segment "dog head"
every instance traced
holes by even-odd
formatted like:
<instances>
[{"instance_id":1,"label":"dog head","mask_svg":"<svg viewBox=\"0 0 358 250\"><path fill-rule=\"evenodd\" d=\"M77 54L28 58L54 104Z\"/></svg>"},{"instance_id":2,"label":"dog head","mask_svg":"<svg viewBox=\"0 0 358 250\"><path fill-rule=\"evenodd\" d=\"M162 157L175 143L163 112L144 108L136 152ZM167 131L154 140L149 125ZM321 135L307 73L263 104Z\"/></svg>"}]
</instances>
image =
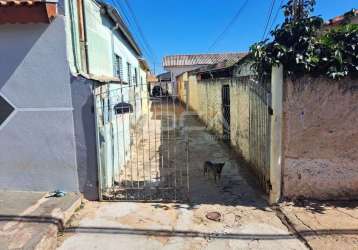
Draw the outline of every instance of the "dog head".
<instances>
[{"instance_id":1,"label":"dog head","mask_svg":"<svg viewBox=\"0 0 358 250\"><path fill-rule=\"evenodd\" d=\"M218 174L221 174L223 168L225 164L226 163L218 163L217 165L217 169L216 169Z\"/></svg>"}]
</instances>

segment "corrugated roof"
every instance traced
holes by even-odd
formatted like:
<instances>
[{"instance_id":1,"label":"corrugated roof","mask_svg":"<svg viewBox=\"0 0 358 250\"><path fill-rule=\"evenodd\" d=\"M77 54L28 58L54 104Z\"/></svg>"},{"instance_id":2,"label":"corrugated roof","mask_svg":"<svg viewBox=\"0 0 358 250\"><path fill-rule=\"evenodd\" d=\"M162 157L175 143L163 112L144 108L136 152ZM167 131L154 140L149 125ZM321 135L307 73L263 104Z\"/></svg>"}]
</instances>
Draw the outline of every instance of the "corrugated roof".
<instances>
[{"instance_id":1,"label":"corrugated roof","mask_svg":"<svg viewBox=\"0 0 358 250\"><path fill-rule=\"evenodd\" d=\"M161 81L171 81L171 72L166 72L162 73L158 75L157 76L158 80Z\"/></svg>"},{"instance_id":2,"label":"corrugated roof","mask_svg":"<svg viewBox=\"0 0 358 250\"><path fill-rule=\"evenodd\" d=\"M216 71L218 70L227 69L233 67L235 64L236 66L237 60L236 62L230 61L225 60L225 61L220 62L215 64L204 66L201 67L195 71L193 72L202 73L208 72L212 71Z\"/></svg>"},{"instance_id":3,"label":"corrugated roof","mask_svg":"<svg viewBox=\"0 0 358 250\"><path fill-rule=\"evenodd\" d=\"M217 54L199 54L183 55L179 55L165 56L163 59L163 67L188 66L199 65L206 65L215 64L223 61L236 62L246 55L247 53L219 53Z\"/></svg>"}]
</instances>

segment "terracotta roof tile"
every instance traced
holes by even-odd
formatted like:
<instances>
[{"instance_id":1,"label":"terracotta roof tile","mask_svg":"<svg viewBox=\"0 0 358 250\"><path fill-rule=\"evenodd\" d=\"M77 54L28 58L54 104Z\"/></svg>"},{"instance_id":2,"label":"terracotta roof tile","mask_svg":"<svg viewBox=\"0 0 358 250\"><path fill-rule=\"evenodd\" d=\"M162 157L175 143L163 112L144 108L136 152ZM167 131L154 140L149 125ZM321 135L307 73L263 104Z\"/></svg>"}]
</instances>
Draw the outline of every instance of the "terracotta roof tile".
<instances>
[{"instance_id":1,"label":"terracotta roof tile","mask_svg":"<svg viewBox=\"0 0 358 250\"><path fill-rule=\"evenodd\" d=\"M48 23L52 21L57 15L57 0L0 0L0 24L11 23Z\"/></svg>"},{"instance_id":2,"label":"terracotta roof tile","mask_svg":"<svg viewBox=\"0 0 358 250\"><path fill-rule=\"evenodd\" d=\"M31 5L35 3L53 3L58 1L51 0L47 1L48 0L0 0L0 8L1 6L10 5Z\"/></svg>"}]
</instances>

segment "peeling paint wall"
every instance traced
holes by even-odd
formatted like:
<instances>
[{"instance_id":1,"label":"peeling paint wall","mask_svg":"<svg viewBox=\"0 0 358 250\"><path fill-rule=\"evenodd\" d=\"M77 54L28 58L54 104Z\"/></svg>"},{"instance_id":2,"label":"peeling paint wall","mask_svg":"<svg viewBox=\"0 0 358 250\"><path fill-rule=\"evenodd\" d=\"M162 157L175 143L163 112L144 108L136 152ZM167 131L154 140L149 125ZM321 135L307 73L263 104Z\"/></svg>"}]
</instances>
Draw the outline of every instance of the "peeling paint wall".
<instances>
[{"instance_id":1,"label":"peeling paint wall","mask_svg":"<svg viewBox=\"0 0 358 250\"><path fill-rule=\"evenodd\" d=\"M223 135L222 104L222 85L230 85L230 118L231 144L236 151L248 161L250 160L250 151L249 129L250 119L250 91L249 86L246 81L249 81L249 78L242 78L242 81L229 78L218 79L207 81L197 81L194 75L189 76L185 73L177 78L179 94L180 99L184 102L186 101L185 82L188 80L190 90L189 99L189 105L191 109L195 111L203 122L204 122L208 129L218 135Z\"/></svg>"},{"instance_id":2,"label":"peeling paint wall","mask_svg":"<svg viewBox=\"0 0 358 250\"><path fill-rule=\"evenodd\" d=\"M249 161L250 157L249 152L249 120L250 116L249 111L249 97L248 86L245 84L241 84L237 82L233 84L230 92L231 98L231 143L234 149L238 151L245 160Z\"/></svg>"},{"instance_id":3,"label":"peeling paint wall","mask_svg":"<svg viewBox=\"0 0 358 250\"><path fill-rule=\"evenodd\" d=\"M358 82L348 79L337 82L337 81L322 79L303 78L293 82L289 80L285 81L283 107L284 123L283 134L284 138L283 187L284 197L293 198L300 196L319 199L341 199L358 198L358 90Z\"/></svg>"}]
</instances>

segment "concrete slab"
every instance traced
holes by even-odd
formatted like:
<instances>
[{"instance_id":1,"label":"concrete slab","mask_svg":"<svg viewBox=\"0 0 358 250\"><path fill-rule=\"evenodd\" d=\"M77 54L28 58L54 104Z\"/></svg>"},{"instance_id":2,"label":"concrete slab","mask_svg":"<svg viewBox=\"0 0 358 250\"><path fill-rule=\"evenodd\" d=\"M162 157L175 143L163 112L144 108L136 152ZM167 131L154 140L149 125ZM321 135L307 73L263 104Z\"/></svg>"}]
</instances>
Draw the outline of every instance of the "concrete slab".
<instances>
[{"instance_id":1,"label":"concrete slab","mask_svg":"<svg viewBox=\"0 0 358 250\"><path fill-rule=\"evenodd\" d=\"M264 210L258 209L254 206L232 206L203 204L192 207L186 204L160 203L117 202L109 203L91 202L86 204L84 209L79 212L76 217L65 231L65 235L59 239L59 250L92 249L172 249L306 249L304 245L291 233L287 229L270 209ZM217 211L222 215L222 219L218 222L207 219L205 215L210 211Z\"/></svg>"},{"instance_id":2,"label":"concrete slab","mask_svg":"<svg viewBox=\"0 0 358 250\"><path fill-rule=\"evenodd\" d=\"M317 249L334 250L339 249L354 250L358 249L358 202L330 202L308 201L301 201L299 204L287 203L281 205L281 210L285 215L296 230L307 242L312 249Z\"/></svg>"},{"instance_id":3,"label":"concrete slab","mask_svg":"<svg viewBox=\"0 0 358 250\"><path fill-rule=\"evenodd\" d=\"M50 197L50 194L42 192L24 192L0 191L0 250L17 249L56 249L57 236L58 230L63 228L63 226L70 218L75 211L81 204L81 196L76 193L69 193L65 196L60 198Z\"/></svg>"}]
</instances>

